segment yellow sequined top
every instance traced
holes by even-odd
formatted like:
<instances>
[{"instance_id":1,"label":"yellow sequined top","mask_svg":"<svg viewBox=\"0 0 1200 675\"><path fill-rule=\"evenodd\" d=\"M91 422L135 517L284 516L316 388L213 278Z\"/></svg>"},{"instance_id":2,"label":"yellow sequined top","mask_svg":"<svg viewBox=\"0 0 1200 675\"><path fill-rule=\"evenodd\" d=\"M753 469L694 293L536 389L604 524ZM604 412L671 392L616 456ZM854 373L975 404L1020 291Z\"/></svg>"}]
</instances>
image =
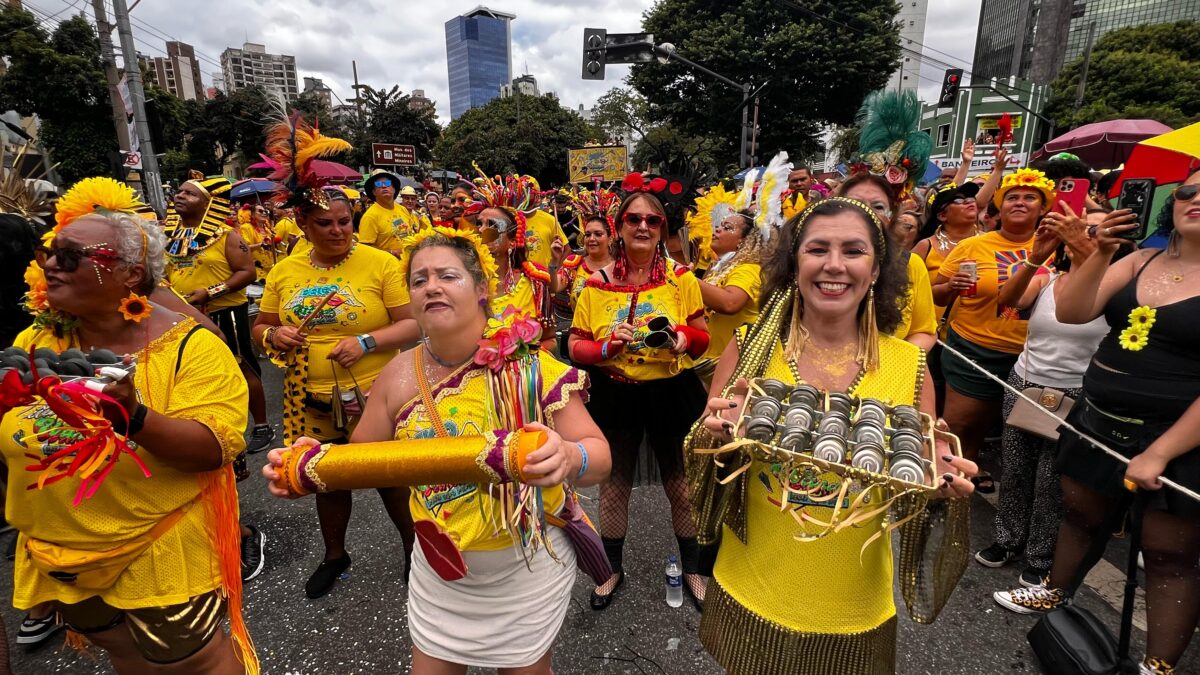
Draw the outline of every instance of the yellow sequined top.
<instances>
[{"instance_id":1,"label":"yellow sequined top","mask_svg":"<svg viewBox=\"0 0 1200 675\"><path fill-rule=\"evenodd\" d=\"M878 538L859 555L866 540L878 531L884 515L857 528L850 528L810 542L796 542L795 533L819 531L815 526L802 525L779 505L781 486L769 468L756 460L749 468L745 502L746 542L742 542L728 527L724 529L714 572L717 583L733 600L757 616L795 632L849 634L874 629L895 615L891 537ZM916 346L894 337L880 336L880 367L862 375L849 391L852 395L875 398L894 404L914 405L924 376L924 353ZM795 385L799 378L784 356L778 341L762 375ZM801 506L815 518L827 520L832 505L812 505L797 495L790 496L790 505ZM841 483L835 473L797 477L804 484L822 480L834 491ZM739 346L747 333L744 328L738 331Z\"/></svg>"},{"instance_id":2,"label":"yellow sequined top","mask_svg":"<svg viewBox=\"0 0 1200 675\"><path fill-rule=\"evenodd\" d=\"M486 485L464 484L445 484L413 487L411 491L410 506L414 520L434 520L445 530L461 550L495 551L511 547L515 543L498 522L500 511L498 501L491 496ZM491 414L490 391L485 366L469 363L457 369L441 382L431 383L431 394L446 431L451 436L483 433L495 429ZM562 363L543 353L539 359L542 377L541 402L546 425L553 428L553 414L567 405L571 395L586 395L587 379L583 372ZM433 438L436 434L419 394L401 407L395 416L395 439ZM561 486L543 489L546 513L557 513L564 504L564 492ZM412 358L410 353L397 358ZM484 513L491 514L491 523Z\"/></svg>"},{"instance_id":3,"label":"yellow sequined top","mask_svg":"<svg viewBox=\"0 0 1200 675\"><path fill-rule=\"evenodd\" d=\"M94 496L73 508L72 502L79 480L68 478L39 490L26 489L35 473L26 472L27 454L50 455L72 439L50 431L57 420L42 402L13 409L0 420L0 450L9 469L6 509L9 522L19 531L18 550L22 550L28 536L79 549L104 551L145 533L169 513L192 502L184 517L130 564L111 588L97 593L105 603L123 609L173 605L218 588L221 581L217 556L210 543L210 518L199 498L204 474L182 472L163 463L154 453L144 448L137 451L153 475L146 479L134 462L123 456ZM178 419L196 420L209 429L220 443L225 463L231 462L244 447L243 433L247 422L247 384L226 344L203 328L190 334L179 359L181 344L196 325L192 319L181 317L178 323L150 343L146 352L139 352L134 382L141 402L156 412ZM15 560L13 605L21 610L49 600L75 604L97 594L54 581L39 572L23 554ZM59 351L79 346L74 339L56 339L52 333L29 328L18 336L15 345L27 349L34 345Z\"/></svg>"},{"instance_id":4,"label":"yellow sequined top","mask_svg":"<svg viewBox=\"0 0 1200 675\"><path fill-rule=\"evenodd\" d=\"M166 277L172 287L185 297L194 291L208 288L226 281L234 273L225 256L226 240L231 229L223 228L213 242L197 253L187 256L167 256ZM206 303L203 311L210 312L245 304L247 300L246 293L243 289L222 295Z\"/></svg>"}]
</instances>

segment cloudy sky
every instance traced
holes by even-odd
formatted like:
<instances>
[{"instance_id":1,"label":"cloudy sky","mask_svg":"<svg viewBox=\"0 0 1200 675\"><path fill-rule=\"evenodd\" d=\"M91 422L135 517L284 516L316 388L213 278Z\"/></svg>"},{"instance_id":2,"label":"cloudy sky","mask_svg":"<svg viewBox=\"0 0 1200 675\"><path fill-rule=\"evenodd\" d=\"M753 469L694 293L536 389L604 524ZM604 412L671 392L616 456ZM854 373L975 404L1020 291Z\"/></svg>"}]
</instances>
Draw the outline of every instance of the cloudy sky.
<instances>
[{"instance_id":1,"label":"cloudy sky","mask_svg":"<svg viewBox=\"0 0 1200 675\"><path fill-rule=\"evenodd\" d=\"M220 70L220 54L227 46L239 47L245 41L265 44L268 52L295 55L300 77L319 76L342 100L351 97L352 61L356 61L360 82L379 87L397 84L406 92L421 88L436 102L441 123L449 122L449 110L444 21L481 4L479 0L359 0L350 3L343 0L212 0L184 3L179 0L141 0L132 12L137 50L146 55L165 55L165 39L177 39L195 46L206 87ZM652 5L652 0L486 0L489 7L517 15L513 25L513 76L527 71L536 77L543 92L554 91L565 106L590 105L611 87L619 85L629 66L609 66L606 81L583 81L580 76L584 25L607 28L611 32L638 32L642 13ZM968 67L974 48L980 0L930 0L925 43L927 56ZM50 22L85 9L90 19L92 3L86 0L22 0L27 7ZM923 98L935 97L943 66L926 64L921 78Z\"/></svg>"}]
</instances>

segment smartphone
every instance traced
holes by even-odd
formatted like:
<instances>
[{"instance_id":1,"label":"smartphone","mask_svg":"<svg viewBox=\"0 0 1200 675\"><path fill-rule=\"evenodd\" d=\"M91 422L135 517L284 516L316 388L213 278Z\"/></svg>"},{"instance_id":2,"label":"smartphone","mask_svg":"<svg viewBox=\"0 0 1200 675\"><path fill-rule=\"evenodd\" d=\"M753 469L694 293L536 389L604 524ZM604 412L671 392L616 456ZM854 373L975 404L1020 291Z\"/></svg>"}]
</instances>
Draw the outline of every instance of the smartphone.
<instances>
[{"instance_id":1,"label":"smartphone","mask_svg":"<svg viewBox=\"0 0 1200 675\"><path fill-rule=\"evenodd\" d=\"M1059 181L1055 203L1052 210L1064 215L1063 204L1068 204L1075 214L1082 218L1085 216L1086 200L1090 187L1090 181L1086 179L1074 178L1064 178Z\"/></svg>"},{"instance_id":2,"label":"smartphone","mask_svg":"<svg viewBox=\"0 0 1200 675\"><path fill-rule=\"evenodd\" d=\"M1123 183L1117 205L1117 209L1130 209L1133 213L1137 220L1137 227L1121 234L1121 238L1138 241L1145 238L1150 219L1156 182L1153 178L1126 179Z\"/></svg>"}]
</instances>

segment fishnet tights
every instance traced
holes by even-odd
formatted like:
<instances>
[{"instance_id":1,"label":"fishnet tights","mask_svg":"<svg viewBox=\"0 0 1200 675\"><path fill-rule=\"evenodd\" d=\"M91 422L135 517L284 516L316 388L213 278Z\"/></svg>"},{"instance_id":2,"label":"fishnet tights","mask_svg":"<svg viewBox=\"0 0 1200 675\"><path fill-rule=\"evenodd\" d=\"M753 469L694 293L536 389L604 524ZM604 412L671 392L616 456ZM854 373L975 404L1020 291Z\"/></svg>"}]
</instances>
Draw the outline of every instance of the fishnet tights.
<instances>
[{"instance_id":1,"label":"fishnet tights","mask_svg":"<svg viewBox=\"0 0 1200 675\"><path fill-rule=\"evenodd\" d=\"M609 480L600 485L600 500L599 521L601 535L609 539L625 538L628 528L628 504L642 438L645 433L662 477L664 489L670 504L674 533L679 537L690 538L696 536L696 528L688 496L688 488L682 465L682 436L635 429L603 429L612 453L612 470Z\"/></svg>"},{"instance_id":2,"label":"fishnet tights","mask_svg":"<svg viewBox=\"0 0 1200 675\"><path fill-rule=\"evenodd\" d=\"M1171 664L1177 663L1190 641L1200 615L1200 524L1162 511L1146 511L1143 519L1142 546L1144 558L1147 613L1147 656L1159 658ZM1086 574L1100 559L1113 531L1119 527L1132 497L1124 496L1116 500L1096 492L1069 478L1062 477L1065 517L1060 527L1049 584L1051 588L1065 588L1069 595L1075 592Z\"/></svg>"}]
</instances>

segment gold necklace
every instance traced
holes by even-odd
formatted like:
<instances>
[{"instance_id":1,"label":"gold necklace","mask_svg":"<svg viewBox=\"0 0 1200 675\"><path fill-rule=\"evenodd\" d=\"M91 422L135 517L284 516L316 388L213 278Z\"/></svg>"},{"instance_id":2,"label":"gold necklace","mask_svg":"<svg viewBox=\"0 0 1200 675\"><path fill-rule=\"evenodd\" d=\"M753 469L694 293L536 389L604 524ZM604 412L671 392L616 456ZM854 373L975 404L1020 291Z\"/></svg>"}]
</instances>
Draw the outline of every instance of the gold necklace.
<instances>
[{"instance_id":1,"label":"gold necklace","mask_svg":"<svg viewBox=\"0 0 1200 675\"><path fill-rule=\"evenodd\" d=\"M1162 275L1164 279L1166 279L1174 283L1179 283L1183 282L1186 276L1200 268L1199 265L1185 271L1176 270L1175 273L1164 271Z\"/></svg>"},{"instance_id":2,"label":"gold necklace","mask_svg":"<svg viewBox=\"0 0 1200 675\"><path fill-rule=\"evenodd\" d=\"M336 263L325 265L317 262L314 255L315 249L309 251L308 257L313 268L322 271L329 271L335 269L345 263L353 253L358 243L354 243L350 248L344 257Z\"/></svg>"},{"instance_id":3,"label":"gold necklace","mask_svg":"<svg viewBox=\"0 0 1200 675\"><path fill-rule=\"evenodd\" d=\"M944 232L943 226L939 225L935 231L934 235L938 242L938 246L940 251L944 252L948 251L964 239L980 234L978 224L976 224L972 233L957 240L950 239Z\"/></svg>"}]
</instances>

